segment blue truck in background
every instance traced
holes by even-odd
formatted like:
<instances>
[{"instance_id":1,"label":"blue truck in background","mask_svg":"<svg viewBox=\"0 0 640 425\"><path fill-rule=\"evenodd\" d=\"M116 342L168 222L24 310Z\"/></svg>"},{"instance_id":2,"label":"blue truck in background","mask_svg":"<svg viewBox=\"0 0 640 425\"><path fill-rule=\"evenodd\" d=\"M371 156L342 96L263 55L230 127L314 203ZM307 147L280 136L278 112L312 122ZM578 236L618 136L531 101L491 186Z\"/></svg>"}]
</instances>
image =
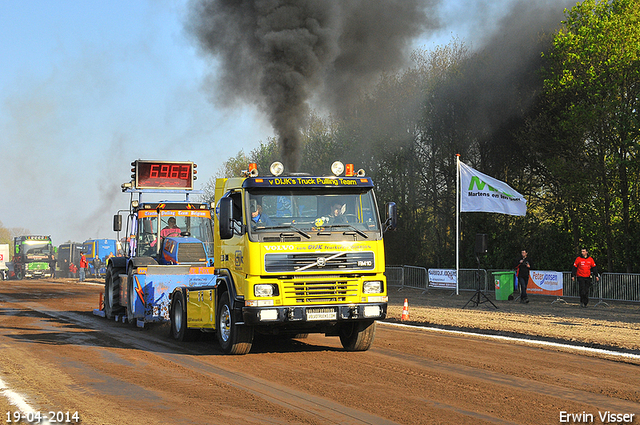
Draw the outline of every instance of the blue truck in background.
<instances>
[{"instance_id":1,"label":"blue truck in background","mask_svg":"<svg viewBox=\"0 0 640 425\"><path fill-rule=\"evenodd\" d=\"M83 244L82 252L84 253L89 265L88 274L96 277L103 277L106 273L106 264L108 258L120 255L119 242L115 239L92 239L90 240L86 240Z\"/></svg>"}]
</instances>

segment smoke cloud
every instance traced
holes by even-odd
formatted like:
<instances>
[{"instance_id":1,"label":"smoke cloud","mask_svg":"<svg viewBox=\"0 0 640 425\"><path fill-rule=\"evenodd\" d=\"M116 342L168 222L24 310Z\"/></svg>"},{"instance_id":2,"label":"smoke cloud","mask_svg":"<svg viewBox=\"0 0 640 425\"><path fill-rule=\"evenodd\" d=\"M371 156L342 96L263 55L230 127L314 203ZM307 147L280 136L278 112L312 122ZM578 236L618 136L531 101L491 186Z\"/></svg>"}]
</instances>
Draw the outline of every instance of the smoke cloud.
<instances>
[{"instance_id":1,"label":"smoke cloud","mask_svg":"<svg viewBox=\"0 0 640 425\"><path fill-rule=\"evenodd\" d=\"M464 81L458 81L456 89L450 89L468 109L469 125L477 131L493 132L512 117L524 115L530 107L541 86L541 81L537 72L542 65L541 52L549 46L550 36L559 26L564 16L564 8L576 3L569 0L552 0L533 2L520 0L512 3L506 12L505 16L495 22L495 31L485 36L476 56L466 65L464 74L468 76Z\"/></svg>"},{"instance_id":2,"label":"smoke cloud","mask_svg":"<svg viewBox=\"0 0 640 425\"><path fill-rule=\"evenodd\" d=\"M231 107L240 102L249 102L257 105L268 116L277 136L286 167L291 171L298 171L301 131L312 98L337 113L342 113L383 72L393 71L404 65L413 40L424 32L437 26L429 12L436 2L421 0L378 0L373 2L361 0L193 0L187 28L195 37L203 52L218 61L218 78L210 80L215 102Z\"/></svg>"}]
</instances>

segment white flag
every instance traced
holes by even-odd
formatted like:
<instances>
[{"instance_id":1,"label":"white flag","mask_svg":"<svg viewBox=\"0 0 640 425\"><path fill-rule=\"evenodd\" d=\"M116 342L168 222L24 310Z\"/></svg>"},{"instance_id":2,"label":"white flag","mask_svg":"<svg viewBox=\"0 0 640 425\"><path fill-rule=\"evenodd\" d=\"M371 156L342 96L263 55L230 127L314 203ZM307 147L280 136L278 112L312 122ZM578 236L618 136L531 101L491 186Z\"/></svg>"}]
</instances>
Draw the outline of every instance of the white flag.
<instances>
[{"instance_id":1,"label":"white flag","mask_svg":"<svg viewBox=\"0 0 640 425\"><path fill-rule=\"evenodd\" d=\"M526 216L526 201L522 195L503 182L488 176L460 162L460 179L461 185L460 192L461 200L460 212L488 212L501 213L511 215L522 216Z\"/></svg>"}]
</instances>

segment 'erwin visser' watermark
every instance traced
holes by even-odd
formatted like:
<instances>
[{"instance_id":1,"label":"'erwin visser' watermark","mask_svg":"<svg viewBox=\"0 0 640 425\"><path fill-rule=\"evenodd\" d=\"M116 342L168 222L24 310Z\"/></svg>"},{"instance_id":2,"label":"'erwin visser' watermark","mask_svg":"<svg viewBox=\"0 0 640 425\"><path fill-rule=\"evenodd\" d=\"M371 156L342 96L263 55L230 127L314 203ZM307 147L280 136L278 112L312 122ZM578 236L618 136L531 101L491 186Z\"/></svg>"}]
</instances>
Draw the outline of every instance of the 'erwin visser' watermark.
<instances>
[{"instance_id":1,"label":"'erwin visser' watermark","mask_svg":"<svg viewBox=\"0 0 640 425\"><path fill-rule=\"evenodd\" d=\"M594 423L598 420L602 423L633 423L636 415L635 413L616 413L608 411L603 411L605 412L598 411L597 415L585 412L577 413L573 413L564 411L560 411L559 418L559 423Z\"/></svg>"}]
</instances>

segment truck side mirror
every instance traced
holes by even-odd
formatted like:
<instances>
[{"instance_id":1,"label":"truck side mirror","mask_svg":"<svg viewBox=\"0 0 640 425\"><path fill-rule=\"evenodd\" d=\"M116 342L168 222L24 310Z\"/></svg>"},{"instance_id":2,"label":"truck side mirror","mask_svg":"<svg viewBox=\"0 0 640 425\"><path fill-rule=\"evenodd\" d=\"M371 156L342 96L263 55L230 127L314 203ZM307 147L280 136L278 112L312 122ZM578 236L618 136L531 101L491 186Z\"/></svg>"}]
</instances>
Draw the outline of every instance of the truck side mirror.
<instances>
[{"instance_id":1,"label":"truck side mirror","mask_svg":"<svg viewBox=\"0 0 640 425\"><path fill-rule=\"evenodd\" d=\"M220 237L223 240L232 238L234 233L233 220L233 199L229 197L224 197L220 199L218 206L219 210L219 218L218 222Z\"/></svg>"},{"instance_id":2,"label":"truck side mirror","mask_svg":"<svg viewBox=\"0 0 640 425\"><path fill-rule=\"evenodd\" d=\"M114 215L113 226L113 230L117 232L121 231L122 229L122 216L118 214L116 215Z\"/></svg>"},{"instance_id":3,"label":"truck side mirror","mask_svg":"<svg viewBox=\"0 0 640 425\"><path fill-rule=\"evenodd\" d=\"M386 214L385 227L384 231L391 230L395 230L397 227L397 205L393 202L387 202L385 206L386 206Z\"/></svg>"}]
</instances>

